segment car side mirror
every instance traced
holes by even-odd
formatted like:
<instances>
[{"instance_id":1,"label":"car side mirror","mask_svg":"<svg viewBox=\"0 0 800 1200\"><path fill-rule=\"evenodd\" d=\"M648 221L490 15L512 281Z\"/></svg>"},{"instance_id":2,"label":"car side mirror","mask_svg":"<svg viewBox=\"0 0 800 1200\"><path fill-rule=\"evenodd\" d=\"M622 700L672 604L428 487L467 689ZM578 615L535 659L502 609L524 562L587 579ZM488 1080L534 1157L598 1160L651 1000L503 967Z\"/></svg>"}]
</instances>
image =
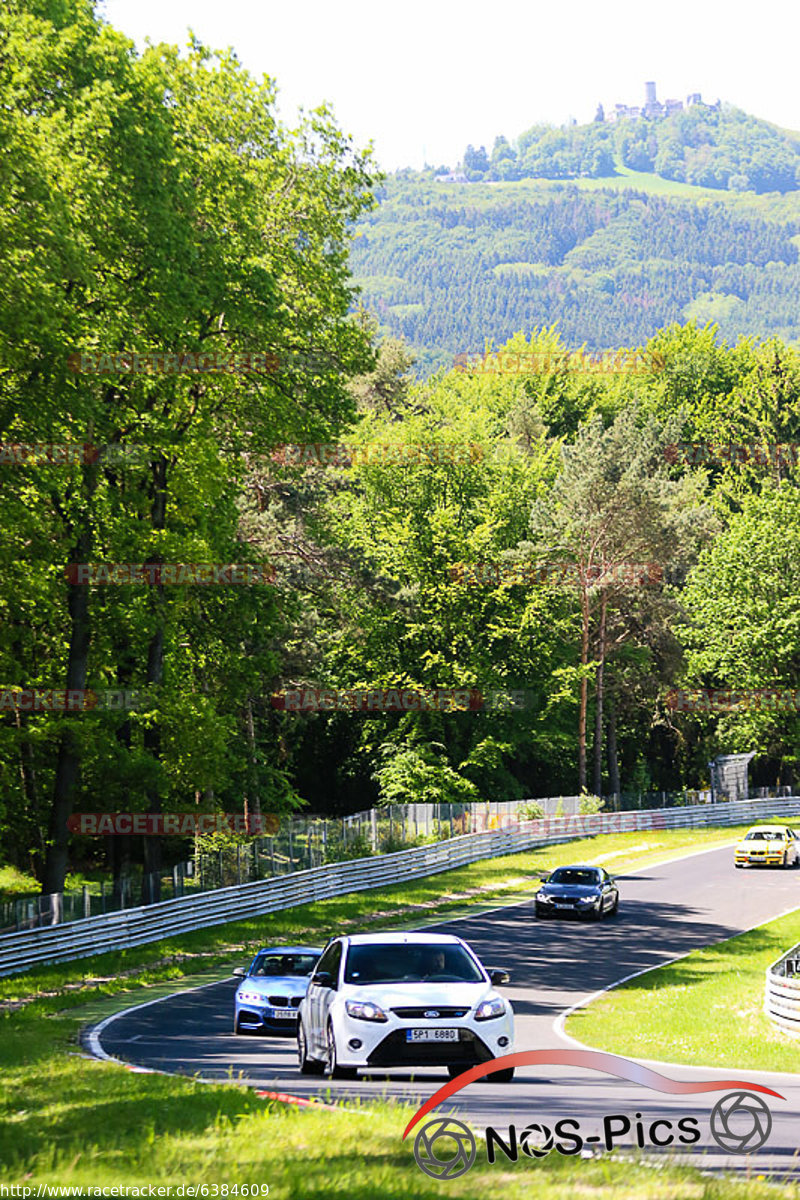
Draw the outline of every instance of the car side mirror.
<instances>
[{"instance_id":1,"label":"car side mirror","mask_svg":"<svg viewBox=\"0 0 800 1200\"><path fill-rule=\"evenodd\" d=\"M311 983L321 987L331 988L335 988L336 984L333 975L327 971L321 971L312 976Z\"/></svg>"},{"instance_id":2,"label":"car side mirror","mask_svg":"<svg viewBox=\"0 0 800 1200\"><path fill-rule=\"evenodd\" d=\"M233 976L242 977L246 977L246 969L242 967L237 967L232 970Z\"/></svg>"},{"instance_id":3,"label":"car side mirror","mask_svg":"<svg viewBox=\"0 0 800 1200\"><path fill-rule=\"evenodd\" d=\"M500 986L510 983L511 975L506 969L490 968L488 971L490 981L493 986Z\"/></svg>"}]
</instances>

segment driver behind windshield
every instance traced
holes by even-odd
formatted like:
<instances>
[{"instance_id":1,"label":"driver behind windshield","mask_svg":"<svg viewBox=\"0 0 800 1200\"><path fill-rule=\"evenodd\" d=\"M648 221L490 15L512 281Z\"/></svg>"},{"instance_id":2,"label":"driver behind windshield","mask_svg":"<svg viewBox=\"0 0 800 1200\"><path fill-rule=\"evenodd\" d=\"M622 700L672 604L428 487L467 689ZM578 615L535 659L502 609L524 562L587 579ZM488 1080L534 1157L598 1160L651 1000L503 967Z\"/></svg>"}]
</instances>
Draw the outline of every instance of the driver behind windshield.
<instances>
[{"instance_id":1,"label":"driver behind windshield","mask_svg":"<svg viewBox=\"0 0 800 1200\"><path fill-rule=\"evenodd\" d=\"M445 956L443 950L435 950L427 953L424 958L420 973L420 978L424 980L439 976L445 972Z\"/></svg>"}]
</instances>

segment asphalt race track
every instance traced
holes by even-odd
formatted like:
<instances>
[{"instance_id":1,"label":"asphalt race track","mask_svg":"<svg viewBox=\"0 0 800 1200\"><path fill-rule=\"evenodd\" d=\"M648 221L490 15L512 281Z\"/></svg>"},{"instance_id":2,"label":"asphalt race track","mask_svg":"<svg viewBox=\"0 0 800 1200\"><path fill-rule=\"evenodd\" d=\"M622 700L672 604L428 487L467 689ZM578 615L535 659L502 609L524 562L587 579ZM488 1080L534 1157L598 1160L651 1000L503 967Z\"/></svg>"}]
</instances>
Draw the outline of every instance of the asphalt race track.
<instances>
[{"instance_id":1,"label":"asphalt race track","mask_svg":"<svg viewBox=\"0 0 800 1200\"><path fill-rule=\"evenodd\" d=\"M563 1011L589 995L634 972L657 965L693 949L718 942L800 905L800 869L734 869L731 848L714 850L619 877L621 907L617 917L594 923L563 919L535 920L532 901L435 926L466 938L487 966L505 967L512 972L512 984L500 990L512 1000L516 1016L516 1051L576 1048L553 1027ZM522 1067L511 1084L473 1083L434 1113L466 1117L476 1127L494 1126L503 1136L511 1123L520 1131L532 1122L552 1127L561 1118L578 1119L583 1138L602 1137L604 1115L628 1114L633 1131L614 1145L633 1146L634 1114L641 1114L644 1127L660 1117L674 1122L689 1115L698 1118L702 1140L681 1150L683 1160L704 1168L800 1179L800 1075L761 1074L743 1069L708 1070L658 1065L660 1073L680 1081L740 1078L770 1087L786 1096L785 1101L765 1096L774 1122L765 1146L750 1154L728 1154L709 1135L710 1112L726 1091L676 1097L590 1070L564 1066ZM332 1082L298 1074L294 1040L232 1035L233 996L238 980L232 979L158 1002L105 1022L98 1039L104 1053L128 1063L215 1080L237 1078L263 1089L319 1098L398 1097L420 1105L449 1079L444 1071L380 1072L351 1081ZM514 1170L500 1152L498 1168Z\"/></svg>"}]
</instances>

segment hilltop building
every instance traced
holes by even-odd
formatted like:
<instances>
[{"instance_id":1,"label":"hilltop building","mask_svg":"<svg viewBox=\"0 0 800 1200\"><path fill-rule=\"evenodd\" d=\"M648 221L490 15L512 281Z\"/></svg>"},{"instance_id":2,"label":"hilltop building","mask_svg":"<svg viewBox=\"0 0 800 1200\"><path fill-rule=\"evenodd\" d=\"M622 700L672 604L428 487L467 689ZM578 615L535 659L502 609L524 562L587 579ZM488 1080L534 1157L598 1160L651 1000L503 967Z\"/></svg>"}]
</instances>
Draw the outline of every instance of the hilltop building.
<instances>
[{"instance_id":1,"label":"hilltop building","mask_svg":"<svg viewBox=\"0 0 800 1200\"><path fill-rule=\"evenodd\" d=\"M655 81L646 81L645 86L645 103L641 106L631 106L618 103L601 118L602 106L598 106L598 113L594 120L604 119L611 122L623 119L633 119L644 118L652 120L662 119L684 110L683 100L669 98L662 102L657 99ZM686 99L686 108L703 104L701 93L690 93ZM708 107L719 108L719 101L714 105Z\"/></svg>"}]
</instances>

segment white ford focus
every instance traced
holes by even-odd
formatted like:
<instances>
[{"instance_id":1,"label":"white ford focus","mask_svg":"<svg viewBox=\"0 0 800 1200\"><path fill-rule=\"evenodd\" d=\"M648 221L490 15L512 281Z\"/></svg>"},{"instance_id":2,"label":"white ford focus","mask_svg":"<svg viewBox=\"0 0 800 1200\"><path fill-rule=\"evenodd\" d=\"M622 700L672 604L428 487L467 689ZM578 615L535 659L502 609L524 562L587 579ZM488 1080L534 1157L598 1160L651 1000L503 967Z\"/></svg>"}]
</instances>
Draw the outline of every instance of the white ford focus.
<instances>
[{"instance_id":1,"label":"white ford focus","mask_svg":"<svg viewBox=\"0 0 800 1200\"><path fill-rule=\"evenodd\" d=\"M430 933L383 933L336 937L328 944L316 966L300 1008L298 1028L298 1056L302 1074L327 1074L332 1078L353 1078L360 1069L423 1066L445 1067L452 1078L476 1064L513 1052L514 1024L512 1006L493 989L510 981L506 970L484 968L470 947L456 936ZM495 1072L487 1078L507 1083L513 1076L513 1067Z\"/></svg>"}]
</instances>

